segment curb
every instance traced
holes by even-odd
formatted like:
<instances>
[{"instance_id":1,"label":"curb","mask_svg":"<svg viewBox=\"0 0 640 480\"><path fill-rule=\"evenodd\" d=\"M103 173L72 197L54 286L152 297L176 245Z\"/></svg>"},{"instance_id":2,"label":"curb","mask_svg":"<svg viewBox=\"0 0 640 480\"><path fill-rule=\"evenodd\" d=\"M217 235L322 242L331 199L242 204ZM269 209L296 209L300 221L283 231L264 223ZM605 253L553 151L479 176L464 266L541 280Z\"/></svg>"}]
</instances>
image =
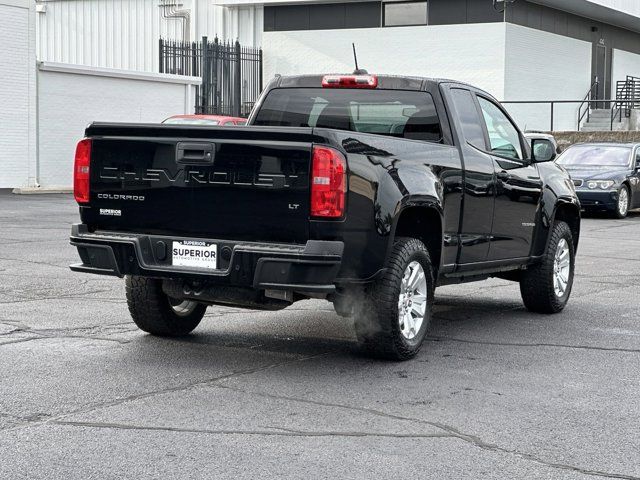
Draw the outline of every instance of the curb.
<instances>
[{"instance_id":1,"label":"curb","mask_svg":"<svg viewBox=\"0 0 640 480\"><path fill-rule=\"evenodd\" d=\"M21 195L40 194L69 194L73 193L73 189L68 187L19 187L13 189L11 193Z\"/></svg>"}]
</instances>

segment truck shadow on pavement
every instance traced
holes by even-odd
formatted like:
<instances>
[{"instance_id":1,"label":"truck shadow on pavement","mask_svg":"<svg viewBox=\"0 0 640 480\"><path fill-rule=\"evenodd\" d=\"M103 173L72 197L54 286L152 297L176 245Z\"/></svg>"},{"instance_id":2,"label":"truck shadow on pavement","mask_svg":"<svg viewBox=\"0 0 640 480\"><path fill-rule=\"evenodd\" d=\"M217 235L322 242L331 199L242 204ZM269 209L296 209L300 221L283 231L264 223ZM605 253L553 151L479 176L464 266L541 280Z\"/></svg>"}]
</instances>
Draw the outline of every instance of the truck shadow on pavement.
<instances>
[{"instance_id":1,"label":"truck shadow on pavement","mask_svg":"<svg viewBox=\"0 0 640 480\"><path fill-rule=\"evenodd\" d=\"M313 311L296 309L273 312L260 312L264 317L265 328L262 332L254 321L249 326L241 320L227 321L221 329L215 322L226 315L205 318L199 328L190 335L171 339L160 339L146 335L133 340L139 345L146 347L162 342L165 348L173 344L182 356L187 353L183 350L184 345L218 347L229 349L251 350L256 352L310 356L326 354L353 357L362 357L364 353L359 346L356 339L352 319L339 317L327 302L326 308ZM425 347L420 355L429 350L428 343L436 341L440 342L451 336L459 337L462 332L472 332L479 329L495 332L510 330L513 325L532 316L520 302L495 300L484 298L463 298L437 297Z\"/></svg>"}]
</instances>

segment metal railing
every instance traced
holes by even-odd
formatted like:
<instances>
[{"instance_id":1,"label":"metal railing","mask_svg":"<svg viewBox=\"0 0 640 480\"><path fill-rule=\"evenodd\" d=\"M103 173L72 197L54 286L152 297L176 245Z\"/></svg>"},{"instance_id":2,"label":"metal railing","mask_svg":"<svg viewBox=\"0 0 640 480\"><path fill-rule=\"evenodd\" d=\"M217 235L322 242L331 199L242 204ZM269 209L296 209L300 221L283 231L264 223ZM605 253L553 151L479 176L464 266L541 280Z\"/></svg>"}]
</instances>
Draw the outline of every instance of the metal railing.
<instances>
[{"instance_id":1,"label":"metal railing","mask_svg":"<svg viewBox=\"0 0 640 480\"><path fill-rule=\"evenodd\" d=\"M618 122L622 122L622 115L624 111L625 118L629 118L631 115L631 110L640 108L640 77L628 76L627 75L626 80L617 82L616 89L616 99L613 103L610 120L611 124L611 130L613 130L613 124L616 117L618 117Z\"/></svg>"},{"instance_id":2,"label":"metal railing","mask_svg":"<svg viewBox=\"0 0 640 480\"><path fill-rule=\"evenodd\" d=\"M584 103L584 99L580 100L539 100L505 101L500 102L504 105L514 104L517 105L549 105L550 109L550 126L549 131L554 131L555 121L554 115L556 110L556 105L571 104L581 105ZM597 103L602 103L615 102L612 99L599 99ZM580 123L582 120L578 114L576 129L580 131Z\"/></svg>"},{"instance_id":3,"label":"metal railing","mask_svg":"<svg viewBox=\"0 0 640 480\"><path fill-rule=\"evenodd\" d=\"M580 128L585 115L586 115L587 119L588 123L590 119L590 114L592 106L592 100L598 100L599 79L596 75L592 84L578 108L578 113L577 130L580 131ZM586 106L584 112L581 110ZM595 90L595 95L593 94ZM597 107L597 103L595 106Z\"/></svg>"},{"instance_id":4,"label":"metal railing","mask_svg":"<svg viewBox=\"0 0 640 480\"><path fill-rule=\"evenodd\" d=\"M572 104L581 105L584 100L537 100L539 101L531 100L525 100L521 101L502 101L501 104L506 105L514 104L515 105L549 105L550 111L550 124L549 131L554 131L555 121L554 114L557 105ZM607 104L613 104L617 101L614 99L598 99L598 103ZM640 97L637 97L628 101L631 103L640 104ZM581 124L579 119L576 125L576 130L580 131Z\"/></svg>"},{"instance_id":5,"label":"metal railing","mask_svg":"<svg viewBox=\"0 0 640 480\"><path fill-rule=\"evenodd\" d=\"M199 42L182 42L159 39L159 72L181 75L198 76L202 78L202 84L196 88L195 112L199 114L211 114L241 116L248 116L262 89L262 49L241 46L239 42L221 42L216 38L210 42L206 36Z\"/></svg>"},{"instance_id":6,"label":"metal railing","mask_svg":"<svg viewBox=\"0 0 640 480\"><path fill-rule=\"evenodd\" d=\"M543 100L535 101L531 100L513 101L503 101L502 104L507 105L512 104L549 105L550 111L550 131L554 131L555 123L555 113L557 104L578 104L577 115L576 130L580 132L584 119L589 122L591 115L591 110L596 109L599 105L603 108L609 104L611 107L611 130L613 130L613 123L615 118L618 117L618 121L622 122L622 112L629 119L632 109L640 109L640 77L627 76L626 80L618 82L615 99L599 99L597 94L600 80L596 77L588 92L582 100Z\"/></svg>"}]
</instances>

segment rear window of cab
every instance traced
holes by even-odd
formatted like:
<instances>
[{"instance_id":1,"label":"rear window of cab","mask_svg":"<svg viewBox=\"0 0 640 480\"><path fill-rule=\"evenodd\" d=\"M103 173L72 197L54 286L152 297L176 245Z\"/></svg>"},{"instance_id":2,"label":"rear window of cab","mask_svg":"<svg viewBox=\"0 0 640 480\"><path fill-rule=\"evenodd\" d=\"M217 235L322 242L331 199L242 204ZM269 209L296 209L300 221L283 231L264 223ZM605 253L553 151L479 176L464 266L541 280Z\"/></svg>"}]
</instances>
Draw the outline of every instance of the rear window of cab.
<instances>
[{"instance_id":1,"label":"rear window of cab","mask_svg":"<svg viewBox=\"0 0 640 480\"><path fill-rule=\"evenodd\" d=\"M253 125L271 126L306 127L327 128L384 135L431 142L442 142L442 134L440 123L432 96L428 92L416 91L365 89L288 88L271 90L264 100Z\"/></svg>"}]
</instances>

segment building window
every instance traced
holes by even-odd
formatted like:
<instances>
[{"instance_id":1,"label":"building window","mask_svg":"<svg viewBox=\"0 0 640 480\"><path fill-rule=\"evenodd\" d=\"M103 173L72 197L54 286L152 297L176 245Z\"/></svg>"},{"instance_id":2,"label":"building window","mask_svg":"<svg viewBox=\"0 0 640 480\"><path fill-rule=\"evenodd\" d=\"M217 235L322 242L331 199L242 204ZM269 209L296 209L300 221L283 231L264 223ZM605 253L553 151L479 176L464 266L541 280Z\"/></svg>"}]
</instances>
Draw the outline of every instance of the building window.
<instances>
[{"instance_id":1,"label":"building window","mask_svg":"<svg viewBox=\"0 0 640 480\"><path fill-rule=\"evenodd\" d=\"M428 6L426 1L388 1L383 3L383 26L400 26L423 25L427 25L427 10Z\"/></svg>"},{"instance_id":2,"label":"building window","mask_svg":"<svg viewBox=\"0 0 640 480\"><path fill-rule=\"evenodd\" d=\"M361 28L372 28L381 26L381 1L358 1L346 3L316 3L308 5L281 5L264 7L264 31L323 30Z\"/></svg>"}]
</instances>

